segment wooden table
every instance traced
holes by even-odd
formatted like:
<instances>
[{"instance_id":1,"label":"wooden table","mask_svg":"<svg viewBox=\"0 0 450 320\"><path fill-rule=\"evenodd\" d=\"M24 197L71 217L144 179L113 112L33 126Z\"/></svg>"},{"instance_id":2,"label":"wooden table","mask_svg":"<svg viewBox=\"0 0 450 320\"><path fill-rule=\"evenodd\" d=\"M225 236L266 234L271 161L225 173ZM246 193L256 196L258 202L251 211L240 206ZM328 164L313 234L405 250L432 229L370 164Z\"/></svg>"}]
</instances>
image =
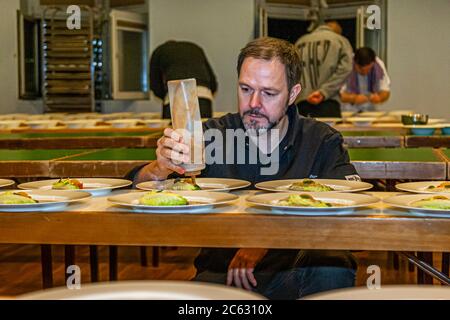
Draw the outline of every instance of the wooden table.
<instances>
[{"instance_id":1,"label":"wooden table","mask_svg":"<svg viewBox=\"0 0 450 320\"><path fill-rule=\"evenodd\" d=\"M402 147L403 145L404 138L399 132L391 131L343 131L342 134L344 138L344 143L347 147L352 148L359 148L363 147L365 148L388 147Z\"/></svg>"},{"instance_id":2,"label":"wooden table","mask_svg":"<svg viewBox=\"0 0 450 320\"><path fill-rule=\"evenodd\" d=\"M50 150L0 150L0 177L55 177L123 177L135 167L150 162L156 158L154 148L122 148L120 149L100 149ZM447 179L447 161L439 150L430 148L417 148L413 149L397 148L350 148L349 153L352 161L362 178L369 179L441 179Z\"/></svg>"},{"instance_id":3,"label":"wooden table","mask_svg":"<svg viewBox=\"0 0 450 320\"><path fill-rule=\"evenodd\" d=\"M213 209L210 214L150 214L136 213L124 208L114 206L108 203L105 197L89 199L86 203L70 205L66 211L34 213L0 213L0 243L33 244L44 244L154 246L222 247L329 249L450 252L450 218L416 217L404 210L397 210L385 206L381 203L365 209L360 209L349 215L318 217L281 215L273 214L265 209L246 205L245 197L257 191L239 191L240 198L236 204ZM372 193L381 198L393 194L389 193Z\"/></svg>"},{"instance_id":4,"label":"wooden table","mask_svg":"<svg viewBox=\"0 0 450 320\"><path fill-rule=\"evenodd\" d=\"M450 135L444 135L422 136L411 136L407 135L409 136L405 136L405 147L433 147L437 148L442 147L450 147Z\"/></svg>"},{"instance_id":5,"label":"wooden table","mask_svg":"<svg viewBox=\"0 0 450 320\"><path fill-rule=\"evenodd\" d=\"M442 153L445 159L448 163L448 172L447 179L450 180L450 147L449 149L445 149L441 150Z\"/></svg>"},{"instance_id":6,"label":"wooden table","mask_svg":"<svg viewBox=\"0 0 450 320\"><path fill-rule=\"evenodd\" d=\"M424 180L437 179L447 179L447 163L439 150L430 148L382 148L360 149L350 148L349 152L351 160L361 177L367 179L420 179Z\"/></svg>"},{"instance_id":7,"label":"wooden table","mask_svg":"<svg viewBox=\"0 0 450 320\"><path fill-rule=\"evenodd\" d=\"M71 130L74 132L41 132L0 134L0 149L65 149L98 148L136 148L155 147L158 139L162 135L161 131L150 132L148 131L104 131L98 132L90 131L84 132Z\"/></svg>"}]
</instances>

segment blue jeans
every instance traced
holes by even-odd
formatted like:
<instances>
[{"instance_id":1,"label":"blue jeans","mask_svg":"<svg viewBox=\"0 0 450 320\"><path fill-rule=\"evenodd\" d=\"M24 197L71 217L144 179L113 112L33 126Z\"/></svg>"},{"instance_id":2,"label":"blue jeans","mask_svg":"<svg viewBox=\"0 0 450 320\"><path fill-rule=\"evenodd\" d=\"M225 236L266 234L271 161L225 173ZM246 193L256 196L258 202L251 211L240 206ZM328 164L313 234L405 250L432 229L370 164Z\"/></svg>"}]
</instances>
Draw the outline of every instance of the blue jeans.
<instances>
[{"instance_id":1,"label":"blue jeans","mask_svg":"<svg viewBox=\"0 0 450 320\"><path fill-rule=\"evenodd\" d=\"M315 293L336 289L355 286L356 264L352 255L347 251L301 250L289 269L268 272L261 270L254 274L258 284L254 291L270 299L279 299L288 300L297 299ZM226 284L227 273L204 271L196 276L195 281L209 282L221 284Z\"/></svg>"}]
</instances>

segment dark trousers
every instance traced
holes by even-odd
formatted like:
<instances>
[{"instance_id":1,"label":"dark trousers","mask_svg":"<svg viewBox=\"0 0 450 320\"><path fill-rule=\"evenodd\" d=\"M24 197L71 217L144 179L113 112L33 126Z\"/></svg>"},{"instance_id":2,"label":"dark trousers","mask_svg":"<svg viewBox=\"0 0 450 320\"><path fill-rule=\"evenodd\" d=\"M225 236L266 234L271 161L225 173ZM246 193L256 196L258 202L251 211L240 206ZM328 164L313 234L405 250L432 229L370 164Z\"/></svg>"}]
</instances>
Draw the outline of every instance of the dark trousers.
<instances>
[{"instance_id":1,"label":"dark trousers","mask_svg":"<svg viewBox=\"0 0 450 320\"><path fill-rule=\"evenodd\" d=\"M300 101L297 105L300 114L306 117L314 117L312 118L321 117L334 117L341 118L341 114L340 103L335 100L330 99L324 101L317 105L313 105L306 101Z\"/></svg>"},{"instance_id":2,"label":"dark trousers","mask_svg":"<svg viewBox=\"0 0 450 320\"><path fill-rule=\"evenodd\" d=\"M276 299L289 300L302 298L308 295L325 291L351 287L355 285L355 281L357 265L352 254L348 251L316 250L300 250L294 261L287 261L286 266L281 270L255 270L254 274L258 284L254 291L270 299ZM203 271L194 278L195 281L207 282L221 284L226 284L227 272Z\"/></svg>"},{"instance_id":3,"label":"dark trousers","mask_svg":"<svg viewBox=\"0 0 450 320\"><path fill-rule=\"evenodd\" d=\"M212 118L212 101L208 99L201 98L197 99L199 100L200 114L201 118ZM162 116L163 119L171 119L170 106L168 105L163 105L163 109Z\"/></svg>"}]
</instances>

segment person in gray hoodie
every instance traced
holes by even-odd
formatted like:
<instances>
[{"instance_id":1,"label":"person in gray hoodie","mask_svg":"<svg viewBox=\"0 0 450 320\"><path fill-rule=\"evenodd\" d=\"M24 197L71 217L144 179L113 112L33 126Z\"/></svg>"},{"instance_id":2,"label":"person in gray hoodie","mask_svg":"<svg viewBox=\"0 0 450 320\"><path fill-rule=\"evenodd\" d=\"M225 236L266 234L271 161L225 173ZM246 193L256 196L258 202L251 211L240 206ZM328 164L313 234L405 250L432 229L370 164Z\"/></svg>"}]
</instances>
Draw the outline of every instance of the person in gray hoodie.
<instances>
[{"instance_id":1,"label":"person in gray hoodie","mask_svg":"<svg viewBox=\"0 0 450 320\"><path fill-rule=\"evenodd\" d=\"M300 114L307 117L341 117L339 94L340 89L345 82L352 70L352 62L353 50L348 40L344 37L333 31L333 25L326 24L318 27L312 33L302 36L295 44L299 51L302 63L302 74L300 82L302 90L296 102L299 109Z\"/></svg>"}]
</instances>

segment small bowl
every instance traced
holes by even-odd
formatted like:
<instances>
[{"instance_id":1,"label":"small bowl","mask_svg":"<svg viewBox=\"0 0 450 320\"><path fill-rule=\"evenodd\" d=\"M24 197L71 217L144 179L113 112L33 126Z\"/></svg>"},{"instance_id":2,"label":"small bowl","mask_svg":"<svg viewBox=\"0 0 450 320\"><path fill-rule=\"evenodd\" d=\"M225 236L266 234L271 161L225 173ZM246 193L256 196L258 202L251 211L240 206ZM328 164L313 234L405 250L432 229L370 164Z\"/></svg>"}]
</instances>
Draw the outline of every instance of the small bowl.
<instances>
[{"instance_id":1,"label":"small bowl","mask_svg":"<svg viewBox=\"0 0 450 320\"><path fill-rule=\"evenodd\" d=\"M411 114L407 115L402 115L401 118L403 124L406 125L426 125L428 122L429 117L428 115L420 114Z\"/></svg>"},{"instance_id":2,"label":"small bowl","mask_svg":"<svg viewBox=\"0 0 450 320\"><path fill-rule=\"evenodd\" d=\"M404 127L410 129L412 134L412 135L419 136L433 136L435 132L436 129L440 128L439 126L435 125L404 125Z\"/></svg>"},{"instance_id":3,"label":"small bowl","mask_svg":"<svg viewBox=\"0 0 450 320\"><path fill-rule=\"evenodd\" d=\"M442 135L450 135L450 123L445 123L447 124L443 124L441 128Z\"/></svg>"}]
</instances>

